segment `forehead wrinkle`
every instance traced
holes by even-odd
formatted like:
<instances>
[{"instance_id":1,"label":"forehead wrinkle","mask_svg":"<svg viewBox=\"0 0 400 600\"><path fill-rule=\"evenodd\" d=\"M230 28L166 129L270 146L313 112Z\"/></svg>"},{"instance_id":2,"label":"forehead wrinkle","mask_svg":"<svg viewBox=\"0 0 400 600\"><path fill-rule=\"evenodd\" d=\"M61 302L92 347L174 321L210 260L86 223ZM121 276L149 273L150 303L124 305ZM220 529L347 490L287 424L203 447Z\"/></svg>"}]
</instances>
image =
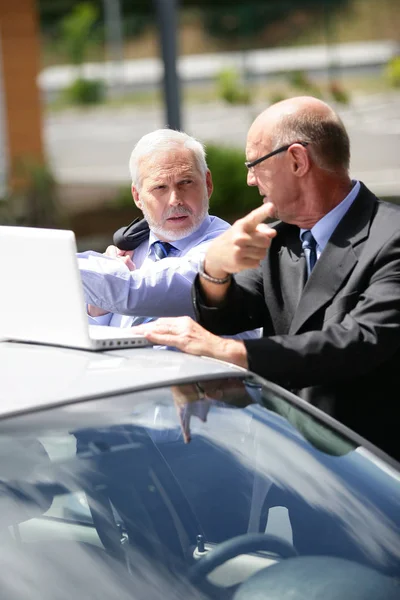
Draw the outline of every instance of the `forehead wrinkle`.
<instances>
[{"instance_id":1,"label":"forehead wrinkle","mask_svg":"<svg viewBox=\"0 0 400 600\"><path fill-rule=\"evenodd\" d=\"M152 183L179 180L190 176L191 177L195 175L195 171L191 166L186 165L181 168L177 164L170 167L166 166L155 169L147 176L142 179Z\"/></svg>"},{"instance_id":2,"label":"forehead wrinkle","mask_svg":"<svg viewBox=\"0 0 400 600\"><path fill-rule=\"evenodd\" d=\"M263 155L269 153L273 148L273 143L276 133L276 129L282 118L282 108L280 108L280 102L276 105L273 105L267 109L256 118L250 127L247 138L249 147L255 147L258 153Z\"/></svg>"},{"instance_id":3,"label":"forehead wrinkle","mask_svg":"<svg viewBox=\"0 0 400 600\"><path fill-rule=\"evenodd\" d=\"M248 140L246 147L246 160L250 162L254 160L263 154L267 154L266 146L261 137L257 138L259 139L253 140Z\"/></svg>"},{"instance_id":4,"label":"forehead wrinkle","mask_svg":"<svg viewBox=\"0 0 400 600\"><path fill-rule=\"evenodd\" d=\"M142 160L140 167L142 181L146 180L154 182L160 180L172 180L176 178L183 178L189 176L200 175L199 170L192 154L184 156L182 152L176 153L169 152L166 156L158 155L151 157L147 157Z\"/></svg>"}]
</instances>

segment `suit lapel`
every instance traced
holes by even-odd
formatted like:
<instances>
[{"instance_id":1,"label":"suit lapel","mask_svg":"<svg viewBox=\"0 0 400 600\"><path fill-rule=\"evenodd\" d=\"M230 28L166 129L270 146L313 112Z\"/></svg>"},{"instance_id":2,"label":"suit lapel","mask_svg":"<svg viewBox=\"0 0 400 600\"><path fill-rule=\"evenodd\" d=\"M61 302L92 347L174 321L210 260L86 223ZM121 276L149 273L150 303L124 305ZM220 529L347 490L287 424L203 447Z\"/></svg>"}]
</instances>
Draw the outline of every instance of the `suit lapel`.
<instances>
[{"instance_id":1,"label":"suit lapel","mask_svg":"<svg viewBox=\"0 0 400 600\"><path fill-rule=\"evenodd\" d=\"M368 237L370 224L376 204L375 198L362 183L359 194L348 211L337 226L315 266L306 284L298 306L289 330L290 335L296 333L309 318L326 304L332 300L358 262L358 252L354 249Z\"/></svg>"},{"instance_id":2,"label":"suit lapel","mask_svg":"<svg viewBox=\"0 0 400 600\"><path fill-rule=\"evenodd\" d=\"M287 334L303 291L306 274L306 264L302 249L297 227L280 222L276 227L278 234L272 243L271 251L267 255L264 273L264 285L266 301L274 326L274 334Z\"/></svg>"}]
</instances>

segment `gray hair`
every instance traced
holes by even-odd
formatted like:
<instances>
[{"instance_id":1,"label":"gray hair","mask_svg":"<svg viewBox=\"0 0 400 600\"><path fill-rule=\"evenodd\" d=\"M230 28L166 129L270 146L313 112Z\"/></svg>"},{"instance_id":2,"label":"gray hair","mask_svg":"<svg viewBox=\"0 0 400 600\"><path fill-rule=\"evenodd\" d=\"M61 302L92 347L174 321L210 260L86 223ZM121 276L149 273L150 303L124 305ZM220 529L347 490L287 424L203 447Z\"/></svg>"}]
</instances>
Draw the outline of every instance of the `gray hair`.
<instances>
[{"instance_id":1,"label":"gray hair","mask_svg":"<svg viewBox=\"0 0 400 600\"><path fill-rule=\"evenodd\" d=\"M284 115L276 125L273 134L273 149L298 141L310 143L309 151L316 165L321 169L332 172L343 168L347 173L350 165L350 142L348 134L340 117L333 111L327 114L316 113L310 110L303 111Z\"/></svg>"},{"instance_id":2,"label":"gray hair","mask_svg":"<svg viewBox=\"0 0 400 600\"><path fill-rule=\"evenodd\" d=\"M129 162L129 166L132 182L135 188L139 189L141 184L139 172L141 159L148 155L173 149L180 148L184 148L190 150L193 154L199 170L205 177L208 169L206 161L205 150L203 144L193 137L181 131L164 128L156 130L143 136L136 144L131 154Z\"/></svg>"}]
</instances>

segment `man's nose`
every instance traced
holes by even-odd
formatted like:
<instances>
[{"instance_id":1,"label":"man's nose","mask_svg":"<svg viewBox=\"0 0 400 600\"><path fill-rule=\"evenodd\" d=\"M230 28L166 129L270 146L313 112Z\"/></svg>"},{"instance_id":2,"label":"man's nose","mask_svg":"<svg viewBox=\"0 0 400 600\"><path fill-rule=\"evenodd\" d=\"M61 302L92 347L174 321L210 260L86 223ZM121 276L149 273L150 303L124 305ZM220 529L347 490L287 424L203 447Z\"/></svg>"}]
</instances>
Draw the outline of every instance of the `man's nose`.
<instances>
[{"instance_id":1,"label":"man's nose","mask_svg":"<svg viewBox=\"0 0 400 600\"><path fill-rule=\"evenodd\" d=\"M170 195L169 202L170 205L174 206L182 204L182 200L181 195L178 190L172 190Z\"/></svg>"},{"instance_id":2,"label":"man's nose","mask_svg":"<svg viewBox=\"0 0 400 600\"><path fill-rule=\"evenodd\" d=\"M256 184L256 180L253 169L251 168L249 168L247 174L247 185L250 186L255 186Z\"/></svg>"}]
</instances>

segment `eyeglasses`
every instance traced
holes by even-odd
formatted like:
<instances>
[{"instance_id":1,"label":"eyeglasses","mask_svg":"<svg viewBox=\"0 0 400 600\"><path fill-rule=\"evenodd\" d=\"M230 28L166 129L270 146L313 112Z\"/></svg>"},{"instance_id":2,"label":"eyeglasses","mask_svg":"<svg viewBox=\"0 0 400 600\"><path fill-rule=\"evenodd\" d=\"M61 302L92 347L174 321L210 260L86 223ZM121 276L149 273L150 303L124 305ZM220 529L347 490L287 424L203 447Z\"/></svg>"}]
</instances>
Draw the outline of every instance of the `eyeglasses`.
<instances>
[{"instance_id":1,"label":"eyeglasses","mask_svg":"<svg viewBox=\"0 0 400 600\"><path fill-rule=\"evenodd\" d=\"M249 169L250 169L264 161L269 158L277 154L288 150L292 145L296 143L301 145L305 148L308 144L308 142L293 142L289 144L288 144L277 149L253 161L248 162L250 161L245 162L245 166Z\"/></svg>"}]
</instances>

